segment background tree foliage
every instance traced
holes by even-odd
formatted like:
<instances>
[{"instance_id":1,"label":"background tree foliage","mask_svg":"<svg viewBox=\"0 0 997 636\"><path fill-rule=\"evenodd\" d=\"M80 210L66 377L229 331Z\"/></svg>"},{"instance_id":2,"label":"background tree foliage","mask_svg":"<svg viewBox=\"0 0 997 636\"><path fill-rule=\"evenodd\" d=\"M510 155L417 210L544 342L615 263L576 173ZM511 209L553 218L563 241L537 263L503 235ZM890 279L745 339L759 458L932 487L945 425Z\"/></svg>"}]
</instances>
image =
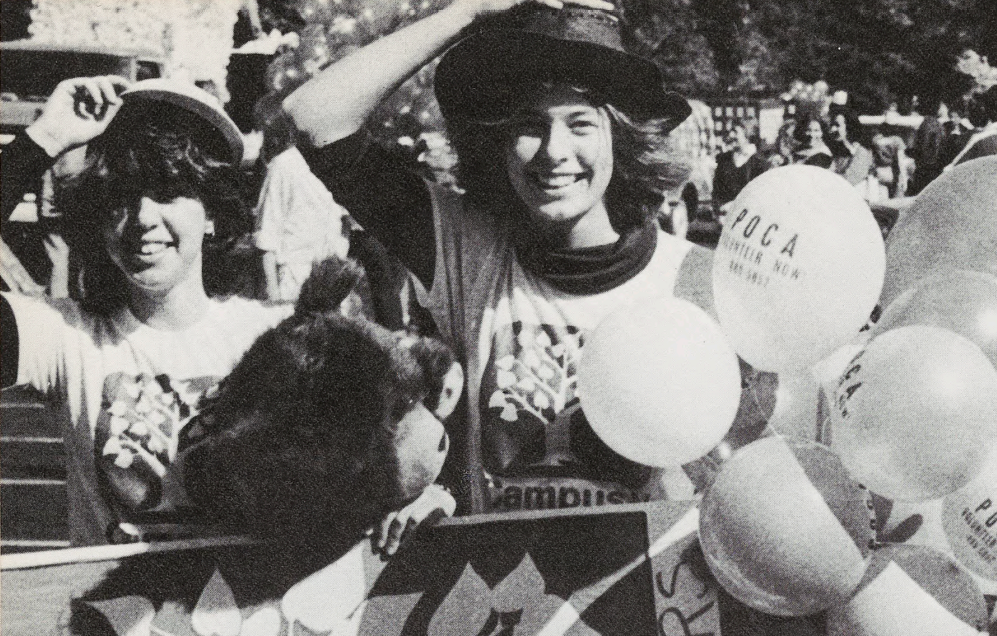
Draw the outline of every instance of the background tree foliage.
<instances>
[{"instance_id":1,"label":"background tree foliage","mask_svg":"<svg viewBox=\"0 0 997 636\"><path fill-rule=\"evenodd\" d=\"M966 45L976 49L997 65L997 0L621 0L636 47L657 61L670 85L687 94L702 97L722 95L778 95L796 79L811 82L822 79L836 89L848 90L860 110L877 113L894 100L902 106L914 95L938 95L952 99L964 93L970 84L953 70L954 59ZM357 33L332 32L331 48L360 45L446 4L447 0L257 0L264 28L303 31L307 24L350 16L358 21ZM25 37L30 0L3 0L2 36L4 40Z\"/></svg>"},{"instance_id":2,"label":"background tree foliage","mask_svg":"<svg viewBox=\"0 0 997 636\"><path fill-rule=\"evenodd\" d=\"M823 79L836 89L846 89L861 111L880 112L892 102L908 103L912 95L936 95L953 98L968 90L967 80L952 69L958 53L967 45L988 56L992 63L997 63L997 2L993 0L625 0L628 15L641 36L657 53L655 58L671 81L685 91L703 96L722 94L779 94L795 79L811 82Z\"/></svg>"}]
</instances>

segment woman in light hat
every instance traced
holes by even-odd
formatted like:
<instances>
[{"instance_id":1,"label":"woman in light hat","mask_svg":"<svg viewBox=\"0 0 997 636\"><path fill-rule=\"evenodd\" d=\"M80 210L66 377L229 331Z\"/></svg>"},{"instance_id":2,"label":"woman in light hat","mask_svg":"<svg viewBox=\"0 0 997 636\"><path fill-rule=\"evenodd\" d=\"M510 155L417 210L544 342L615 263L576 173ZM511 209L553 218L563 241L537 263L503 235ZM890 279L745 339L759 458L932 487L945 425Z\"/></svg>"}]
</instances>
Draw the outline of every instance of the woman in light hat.
<instances>
[{"instance_id":1,"label":"woman in light hat","mask_svg":"<svg viewBox=\"0 0 997 636\"><path fill-rule=\"evenodd\" d=\"M577 368L586 335L613 309L657 295L708 293L708 286L690 282L710 271L710 252L658 231L651 215L682 172L669 150L667 134L691 113L685 99L664 89L659 72L652 62L625 51L620 16L611 4L598 0L535 3L506 0L458 0L438 13L371 44L334 64L288 97L284 105L302 134L301 148L312 169L365 229L376 234L428 288L430 305L442 333L466 361L469 409L460 489L475 511L562 507L639 501L666 496L662 473L618 457L595 436L581 412L575 389ZM426 183L368 141L361 129L368 116L399 84L450 46L436 70L435 89L459 158L460 194Z\"/></svg>"},{"instance_id":2,"label":"woman in light hat","mask_svg":"<svg viewBox=\"0 0 997 636\"><path fill-rule=\"evenodd\" d=\"M58 302L5 293L2 298L2 385L29 384L47 394L62 419L67 453L71 540L76 545L109 541L122 523L182 513L170 483L180 430L196 412L200 398L230 371L257 336L289 314L291 307L267 307L252 300L209 298L202 279L202 244L208 232L219 234L241 226L245 210L238 197L235 169L242 157L242 139L237 128L211 96L198 88L166 80L149 80L130 85L116 76L67 80L57 87L37 121L3 151L3 217L5 221L30 182L67 150L88 143L86 167L75 179L63 204L66 236L83 265L84 300Z\"/></svg>"}]
</instances>

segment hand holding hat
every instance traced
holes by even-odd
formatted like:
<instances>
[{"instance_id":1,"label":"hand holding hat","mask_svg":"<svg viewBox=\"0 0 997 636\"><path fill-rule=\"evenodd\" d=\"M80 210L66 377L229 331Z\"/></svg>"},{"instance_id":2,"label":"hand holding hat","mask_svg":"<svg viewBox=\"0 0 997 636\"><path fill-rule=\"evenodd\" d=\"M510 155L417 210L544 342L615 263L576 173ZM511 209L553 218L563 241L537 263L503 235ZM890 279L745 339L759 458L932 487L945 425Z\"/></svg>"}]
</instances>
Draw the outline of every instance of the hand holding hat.
<instances>
[{"instance_id":1,"label":"hand holding hat","mask_svg":"<svg viewBox=\"0 0 997 636\"><path fill-rule=\"evenodd\" d=\"M47 101L39 118L26 130L27 134L51 156L55 157L68 150L86 143L103 132L123 103L118 93L129 87L129 82L122 77L108 76L73 78L60 82Z\"/></svg>"}]
</instances>

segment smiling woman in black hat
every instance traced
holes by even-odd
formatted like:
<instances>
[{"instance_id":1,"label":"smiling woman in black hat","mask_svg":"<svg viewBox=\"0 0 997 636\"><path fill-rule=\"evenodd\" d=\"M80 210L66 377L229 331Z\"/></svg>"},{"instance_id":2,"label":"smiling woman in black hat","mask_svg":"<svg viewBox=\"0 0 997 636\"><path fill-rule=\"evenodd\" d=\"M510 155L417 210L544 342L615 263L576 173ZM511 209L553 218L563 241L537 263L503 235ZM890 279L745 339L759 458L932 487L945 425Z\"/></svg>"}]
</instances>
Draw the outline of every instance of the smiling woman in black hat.
<instances>
[{"instance_id":1,"label":"smiling woman in black hat","mask_svg":"<svg viewBox=\"0 0 997 636\"><path fill-rule=\"evenodd\" d=\"M292 94L284 103L302 134L302 151L314 171L362 225L395 252L428 288L431 309L441 331L467 360L469 407L463 491L470 495L472 511L494 511L632 502L666 496L664 474L616 455L598 440L585 421L576 393L577 366L587 334L612 310L644 298L679 292L688 272L709 273L709 253L658 230L650 216L682 171L672 160L666 135L691 113L685 99L664 89L659 72L651 62L624 50L622 17L611 4L597 0L518 2L511 0L457 0L447 8L342 59ZM435 75L436 92L459 158L460 194L437 187L409 173L363 135L363 122L400 83L446 49Z\"/></svg>"},{"instance_id":2,"label":"smiling woman in black hat","mask_svg":"<svg viewBox=\"0 0 997 636\"><path fill-rule=\"evenodd\" d=\"M258 335L289 314L291 307L268 307L251 300L209 298L202 281L202 246L206 233L236 223L245 209L237 199L234 169L242 155L242 135L212 96L195 87L168 80L149 80L131 85L116 77L68 79L57 87L38 120L3 151L3 217L5 221L29 184L67 150L87 143L87 161L62 204L67 238L83 264L86 299L53 301L6 292L2 299L2 385L28 384L47 394L60 415L66 447L71 540L76 545L105 543L116 533L120 523L176 511L179 501L169 485L180 432L197 410L201 397L229 372Z\"/></svg>"}]
</instances>

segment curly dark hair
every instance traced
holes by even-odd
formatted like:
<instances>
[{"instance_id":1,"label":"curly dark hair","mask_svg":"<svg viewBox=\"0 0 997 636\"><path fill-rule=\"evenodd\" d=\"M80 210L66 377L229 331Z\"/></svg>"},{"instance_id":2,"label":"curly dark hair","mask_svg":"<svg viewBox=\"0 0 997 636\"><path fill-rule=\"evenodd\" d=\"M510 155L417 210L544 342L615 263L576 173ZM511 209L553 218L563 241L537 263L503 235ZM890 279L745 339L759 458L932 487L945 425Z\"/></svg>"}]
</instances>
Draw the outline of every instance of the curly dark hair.
<instances>
[{"instance_id":1,"label":"curly dark hair","mask_svg":"<svg viewBox=\"0 0 997 636\"><path fill-rule=\"evenodd\" d=\"M614 161L613 175L606 192L606 201L611 223L616 231L621 232L643 224L660 207L666 192L678 186L687 178L691 168L675 150L668 134L676 122L666 119L634 120L596 92L581 87L571 87L584 96L595 106L605 109L610 119ZM451 117L447 122L448 136L458 156L458 183L466 192L471 202L495 210L515 211L522 205L509 182L505 162L495 158L504 158L509 139L508 119L498 123L486 123L464 118ZM522 95L549 87L548 83L523 86Z\"/></svg>"},{"instance_id":2,"label":"curly dark hair","mask_svg":"<svg viewBox=\"0 0 997 636\"><path fill-rule=\"evenodd\" d=\"M123 275L109 258L105 246L104 231L108 215L116 210L137 205L143 195L149 193L166 198L181 196L199 199L215 227L214 240L221 243L232 240L251 229L251 216L240 196L240 176L233 166L217 159L200 140L210 139L214 133L208 126L179 108L164 104L154 109L122 109L104 133L89 143L84 169L58 184L56 206L64 212L63 232L83 271L83 307L92 312L108 315L125 305L127 288Z\"/></svg>"},{"instance_id":3,"label":"curly dark hair","mask_svg":"<svg viewBox=\"0 0 997 636\"><path fill-rule=\"evenodd\" d=\"M363 531L406 502L394 445L398 423L415 403L428 398L435 389L436 376L433 354L446 347L426 338L426 346L403 346L399 336L366 319L345 317L332 310L358 282L363 271L353 263L339 261L325 267L326 272L313 273L309 281L331 276L336 280L305 285L294 315L258 338L226 380L201 422L208 437L192 450L183 467L186 490L194 501L222 524L239 531L294 544L316 541L360 539Z\"/></svg>"}]
</instances>

